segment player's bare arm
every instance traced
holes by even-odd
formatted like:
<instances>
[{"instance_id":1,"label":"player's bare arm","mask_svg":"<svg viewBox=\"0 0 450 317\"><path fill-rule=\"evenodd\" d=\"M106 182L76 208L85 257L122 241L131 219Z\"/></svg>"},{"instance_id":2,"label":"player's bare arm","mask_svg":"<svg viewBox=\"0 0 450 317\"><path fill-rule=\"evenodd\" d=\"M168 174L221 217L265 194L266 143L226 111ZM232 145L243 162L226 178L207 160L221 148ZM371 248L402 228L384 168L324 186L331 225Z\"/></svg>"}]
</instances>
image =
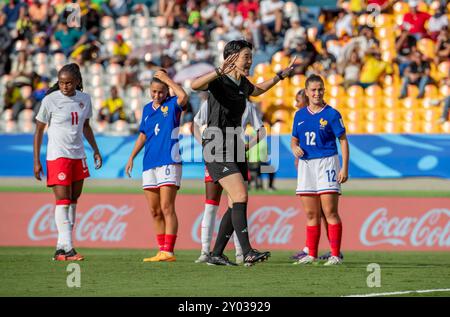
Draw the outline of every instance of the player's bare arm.
<instances>
[{"instance_id":1,"label":"player's bare arm","mask_svg":"<svg viewBox=\"0 0 450 317\"><path fill-rule=\"evenodd\" d=\"M46 124L37 120L36 121L36 128L34 136L34 142L33 146L34 154L34 174L36 179L40 181L41 180L41 176L43 172L42 166L40 160L40 151L42 143L42 140Z\"/></svg>"},{"instance_id":2,"label":"player's bare arm","mask_svg":"<svg viewBox=\"0 0 450 317\"><path fill-rule=\"evenodd\" d=\"M94 156L95 168L97 169L101 168L102 164L102 158L97 145L92 129L89 123L89 120L87 119L84 124L83 129L83 133L86 139L92 148L94 152Z\"/></svg>"},{"instance_id":3,"label":"player's bare arm","mask_svg":"<svg viewBox=\"0 0 450 317\"><path fill-rule=\"evenodd\" d=\"M341 183L345 183L348 179L348 174L349 154L349 146L347 137L345 133L339 137L340 147L341 145L342 159L342 166L339 173L338 178L338 182Z\"/></svg>"},{"instance_id":4,"label":"player's bare arm","mask_svg":"<svg viewBox=\"0 0 450 317\"><path fill-rule=\"evenodd\" d=\"M239 52L231 55L226 58L221 66L217 68L213 71L198 78L194 80L191 84L191 88L195 90L208 90L208 84L212 81L221 76L229 73L236 69L235 63L239 56Z\"/></svg>"},{"instance_id":5,"label":"player's bare arm","mask_svg":"<svg viewBox=\"0 0 450 317\"><path fill-rule=\"evenodd\" d=\"M303 156L304 154L303 150L300 148L299 143L299 139L295 137L292 136L291 139L291 149L293 153L296 158L297 159Z\"/></svg>"},{"instance_id":6,"label":"player's bare arm","mask_svg":"<svg viewBox=\"0 0 450 317\"><path fill-rule=\"evenodd\" d=\"M258 84L254 84L255 88L252 93L251 95L254 96L258 96L266 92L270 89L280 81L283 80L288 77L291 72L292 72L294 68L294 64L296 60L295 56L288 67L277 73L277 74L274 78L270 79Z\"/></svg>"},{"instance_id":7,"label":"player's bare arm","mask_svg":"<svg viewBox=\"0 0 450 317\"><path fill-rule=\"evenodd\" d=\"M185 111L185 107L188 101L188 96L184 90L169 77L165 71L160 70L155 73L154 77L158 79L166 84L171 88L178 98L177 102L179 106L183 108Z\"/></svg>"},{"instance_id":8,"label":"player's bare arm","mask_svg":"<svg viewBox=\"0 0 450 317\"><path fill-rule=\"evenodd\" d=\"M134 158L138 155L142 148L144 147L146 139L146 135L145 134L141 132L139 135L128 161L125 168L125 171L129 178L130 176L131 178L131 174L133 167L133 162Z\"/></svg>"}]
</instances>

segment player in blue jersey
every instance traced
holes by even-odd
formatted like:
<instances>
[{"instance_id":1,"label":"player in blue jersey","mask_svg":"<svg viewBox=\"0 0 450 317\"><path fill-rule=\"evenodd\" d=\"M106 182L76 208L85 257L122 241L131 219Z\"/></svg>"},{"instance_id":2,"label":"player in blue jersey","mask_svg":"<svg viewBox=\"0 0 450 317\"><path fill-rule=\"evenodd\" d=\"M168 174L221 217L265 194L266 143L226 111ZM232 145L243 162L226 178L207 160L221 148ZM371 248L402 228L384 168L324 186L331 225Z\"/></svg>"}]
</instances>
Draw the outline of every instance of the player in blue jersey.
<instances>
[{"instance_id":1,"label":"player in blue jersey","mask_svg":"<svg viewBox=\"0 0 450 317\"><path fill-rule=\"evenodd\" d=\"M344 125L340 113L324 102L324 83L321 77L316 75L312 75L307 78L305 90L308 101L308 105L297 111L294 118L292 131L291 148L294 154L298 159L298 181L296 193L300 196L307 218L306 243L309 253L295 264L309 264L316 261L320 236L321 213L322 211L328 223L328 228L331 251L331 255L325 265L333 265L340 264L343 260L339 257L342 234L342 226L338 211L338 202L341 191L340 185L348 179L349 148ZM341 145L342 155L342 169L340 167L336 142L337 137Z\"/></svg>"},{"instance_id":2,"label":"player in blue jersey","mask_svg":"<svg viewBox=\"0 0 450 317\"><path fill-rule=\"evenodd\" d=\"M178 140L178 130L180 123L180 117L188 100L188 96L182 88L169 78L164 69L156 72L150 86L151 102L144 106L139 132L140 132L125 169L126 173L130 178L133 165L133 160L145 145L145 150L143 162L143 188L153 219L154 229L156 233L159 250L155 257L145 258L143 262L157 262L161 261L172 262L176 260L174 253L174 247L177 235L178 222L175 210L175 198L180 185L182 171ZM176 96L169 96L169 87L173 90Z\"/></svg>"}]
</instances>

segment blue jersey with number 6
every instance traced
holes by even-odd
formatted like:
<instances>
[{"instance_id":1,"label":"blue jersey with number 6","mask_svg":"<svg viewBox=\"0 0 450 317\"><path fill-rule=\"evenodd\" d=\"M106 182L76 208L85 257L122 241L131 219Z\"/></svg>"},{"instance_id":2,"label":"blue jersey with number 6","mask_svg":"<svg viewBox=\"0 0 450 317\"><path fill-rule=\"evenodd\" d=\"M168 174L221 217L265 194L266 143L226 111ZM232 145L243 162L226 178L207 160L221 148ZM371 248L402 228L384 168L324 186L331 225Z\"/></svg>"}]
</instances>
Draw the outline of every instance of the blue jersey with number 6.
<instances>
[{"instance_id":1,"label":"blue jersey with number 6","mask_svg":"<svg viewBox=\"0 0 450 317\"><path fill-rule=\"evenodd\" d=\"M145 171L152 168L172 164L177 164L181 163L178 140L178 130L180 123L180 117L183 110L177 103L178 98L176 96L172 97L168 97L156 110L153 106L153 101L144 106L143 111L142 119L139 130L142 133L146 135L144 158L143 159L143 170Z\"/></svg>"},{"instance_id":2,"label":"blue jersey with number 6","mask_svg":"<svg viewBox=\"0 0 450 317\"><path fill-rule=\"evenodd\" d=\"M304 155L300 159L306 160L332 156L338 154L336 140L345 133L345 128L340 113L329 105L327 105L318 112L314 113L310 111L309 107L305 107L297 111L294 118L292 131L292 135L298 139L300 148L304 151Z\"/></svg>"}]
</instances>

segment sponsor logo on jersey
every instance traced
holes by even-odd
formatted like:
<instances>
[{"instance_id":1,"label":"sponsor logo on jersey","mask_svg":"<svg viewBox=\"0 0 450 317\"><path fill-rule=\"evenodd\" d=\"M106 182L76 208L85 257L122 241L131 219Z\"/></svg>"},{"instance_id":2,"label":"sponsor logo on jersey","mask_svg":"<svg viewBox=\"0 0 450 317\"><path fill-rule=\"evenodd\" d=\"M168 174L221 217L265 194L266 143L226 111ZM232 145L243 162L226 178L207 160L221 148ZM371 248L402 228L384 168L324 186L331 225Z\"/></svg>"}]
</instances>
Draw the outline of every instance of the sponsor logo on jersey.
<instances>
[{"instance_id":1,"label":"sponsor logo on jersey","mask_svg":"<svg viewBox=\"0 0 450 317\"><path fill-rule=\"evenodd\" d=\"M323 119L322 117L319 122L320 122L320 129L324 129L328 123L328 121Z\"/></svg>"},{"instance_id":2,"label":"sponsor logo on jersey","mask_svg":"<svg viewBox=\"0 0 450 317\"><path fill-rule=\"evenodd\" d=\"M168 112L168 106L161 106L161 108L160 108L165 118L166 116L167 118Z\"/></svg>"},{"instance_id":3,"label":"sponsor logo on jersey","mask_svg":"<svg viewBox=\"0 0 450 317\"><path fill-rule=\"evenodd\" d=\"M64 181L66 178L66 174L62 172L57 175L59 176L57 176L60 181Z\"/></svg>"}]
</instances>

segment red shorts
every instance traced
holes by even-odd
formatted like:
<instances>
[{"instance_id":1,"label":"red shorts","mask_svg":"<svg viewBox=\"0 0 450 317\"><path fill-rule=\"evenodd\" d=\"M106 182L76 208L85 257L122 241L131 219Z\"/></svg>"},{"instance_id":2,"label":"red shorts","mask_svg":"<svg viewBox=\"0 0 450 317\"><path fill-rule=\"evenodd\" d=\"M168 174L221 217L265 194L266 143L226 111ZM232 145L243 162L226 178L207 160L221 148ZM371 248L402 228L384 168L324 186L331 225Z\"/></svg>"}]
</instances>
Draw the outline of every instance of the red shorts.
<instances>
[{"instance_id":1,"label":"red shorts","mask_svg":"<svg viewBox=\"0 0 450 317\"><path fill-rule=\"evenodd\" d=\"M205 165L205 176L204 181L205 183L212 182L213 182L213 180L211 176L210 176L208 171Z\"/></svg>"},{"instance_id":2,"label":"red shorts","mask_svg":"<svg viewBox=\"0 0 450 317\"><path fill-rule=\"evenodd\" d=\"M47 186L51 186L58 185L68 186L75 182L86 178L90 176L87 164L86 163L86 159L77 159L63 158L59 158L55 160L47 161Z\"/></svg>"}]
</instances>

